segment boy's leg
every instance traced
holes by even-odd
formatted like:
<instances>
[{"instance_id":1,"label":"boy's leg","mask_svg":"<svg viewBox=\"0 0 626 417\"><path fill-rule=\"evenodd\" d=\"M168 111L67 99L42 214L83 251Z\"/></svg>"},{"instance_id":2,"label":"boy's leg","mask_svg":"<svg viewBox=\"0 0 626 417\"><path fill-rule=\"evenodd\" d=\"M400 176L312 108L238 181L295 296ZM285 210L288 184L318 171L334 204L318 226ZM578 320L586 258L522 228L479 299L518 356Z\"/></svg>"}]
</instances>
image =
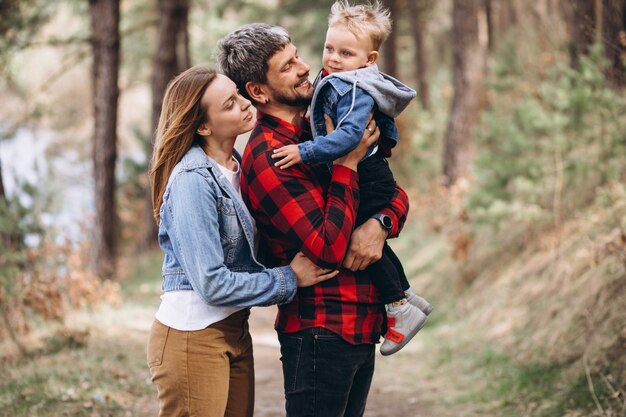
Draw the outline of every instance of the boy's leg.
<instances>
[{"instance_id":1,"label":"boy's leg","mask_svg":"<svg viewBox=\"0 0 626 417\"><path fill-rule=\"evenodd\" d=\"M281 358L283 369L287 417L325 417L362 416L365 406L374 369L375 355L375 345L371 344L351 345L339 336L323 328L313 328L294 333L278 333L281 349Z\"/></svg>"},{"instance_id":2,"label":"boy's leg","mask_svg":"<svg viewBox=\"0 0 626 417\"><path fill-rule=\"evenodd\" d=\"M389 261L393 266L395 268L399 283L403 291L409 290L410 286L407 278L405 273L401 262L395 253L389 245L386 242L383 248L383 257L387 257Z\"/></svg>"},{"instance_id":3,"label":"boy's leg","mask_svg":"<svg viewBox=\"0 0 626 417\"><path fill-rule=\"evenodd\" d=\"M356 226L360 225L382 209L388 207L395 191L396 182L390 169L388 163L380 151L360 162L358 166L360 202L357 214Z\"/></svg>"},{"instance_id":4,"label":"boy's leg","mask_svg":"<svg viewBox=\"0 0 626 417\"><path fill-rule=\"evenodd\" d=\"M366 274L380 293L380 303L387 304L401 300L405 297L402 281L395 264L389 256L389 252L393 253L386 242L383 248L382 256L380 260L370 265L363 271L357 271L356 274Z\"/></svg>"},{"instance_id":5,"label":"boy's leg","mask_svg":"<svg viewBox=\"0 0 626 417\"><path fill-rule=\"evenodd\" d=\"M413 293L410 289L410 285L407 279L400 261L391 248L387 245L384 246L383 252L395 266L397 271L398 271L400 284L407 295L408 302L414 305L427 315L431 313L434 307L426 300L420 296Z\"/></svg>"}]
</instances>

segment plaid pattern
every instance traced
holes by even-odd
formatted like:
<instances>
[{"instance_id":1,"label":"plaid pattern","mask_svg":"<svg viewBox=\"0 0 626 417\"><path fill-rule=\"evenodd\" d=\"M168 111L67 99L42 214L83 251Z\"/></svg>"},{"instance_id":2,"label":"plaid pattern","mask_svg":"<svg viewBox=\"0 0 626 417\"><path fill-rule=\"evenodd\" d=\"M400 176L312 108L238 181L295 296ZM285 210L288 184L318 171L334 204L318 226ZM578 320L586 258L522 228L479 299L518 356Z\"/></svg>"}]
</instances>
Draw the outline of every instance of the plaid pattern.
<instances>
[{"instance_id":1,"label":"plaid pattern","mask_svg":"<svg viewBox=\"0 0 626 417\"><path fill-rule=\"evenodd\" d=\"M273 149L311 139L310 131L301 129L287 122L259 112L257 124L252 132L243 156L242 195L256 221L259 232L279 265L287 265L299 250L319 266L335 269L340 267L347 250L358 207L358 173L342 166L334 166L331 174L325 164L300 164L285 170L277 169L271 156ZM314 327L322 327L337 333L351 344L376 343L380 337L385 308L379 303L377 290L363 273L358 276L343 267L338 276L314 286L299 289L292 302L280 307L275 329L288 333ZM394 226L391 235L396 236L405 221L408 210L408 197L398 186L391 206L382 212L393 218Z\"/></svg>"}]
</instances>

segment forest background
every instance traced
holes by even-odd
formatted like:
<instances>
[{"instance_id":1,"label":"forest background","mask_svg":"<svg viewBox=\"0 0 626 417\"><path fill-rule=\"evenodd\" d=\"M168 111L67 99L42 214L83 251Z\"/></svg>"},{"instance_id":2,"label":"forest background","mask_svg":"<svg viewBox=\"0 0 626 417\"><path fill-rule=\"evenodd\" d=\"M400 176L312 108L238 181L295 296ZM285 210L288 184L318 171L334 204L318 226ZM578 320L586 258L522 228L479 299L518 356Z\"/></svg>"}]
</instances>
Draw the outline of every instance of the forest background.
<instances>
[{"instance_id":1,"label":"forest background","mask_svg":"<svg viewBox=\"0 0 626 417\"><path fill-rule=\"evenodd\" d=\"M380 68L418 90L418 97L398 120L402 137L390 161L398 182L411 196L411 213L403 234L392 242L408 270L413 288L433 302L436 311L414 342L397 355L380 360L366 416L387 415L385 399L397 398L413 416L626 416L626 31L626 0L385 0L395 26L381 53ZM148 168L155 123L167 81L192 64L213 63L216 41L243 23L261 21L285 26L314 74L319 69L327 15L332 1L262 0L57 0L0 0L0 371L0 416L153 415L156 399L144 361L146 336L160 292L160 263L149 199ZM263 347L275 349L268 309L257 322L271 330L257 338L257 381L280 364ZM280 380L270 400L257 400L257 416L281 415Z\"/></svg>"}]
</instances>

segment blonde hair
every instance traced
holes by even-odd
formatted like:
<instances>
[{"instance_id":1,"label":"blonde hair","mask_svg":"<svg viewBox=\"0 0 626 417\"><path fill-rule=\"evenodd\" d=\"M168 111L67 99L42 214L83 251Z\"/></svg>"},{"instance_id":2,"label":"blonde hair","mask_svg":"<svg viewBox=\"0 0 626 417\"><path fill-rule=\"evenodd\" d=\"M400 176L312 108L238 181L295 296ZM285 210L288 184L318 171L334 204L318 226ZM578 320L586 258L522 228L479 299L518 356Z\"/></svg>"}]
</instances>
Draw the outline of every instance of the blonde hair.
<instances>
[{"instance_id":1,"label":"blonde hair","mask_svg":"<svg viewBox=\"0 0 626 417\"><path fill-rule=\"evenodd\" d=\"M214 69L206 66L195 66L180 74L170 82L165 93L158 125L151 165L150 178L151 176L153 212L157 225L160 221L160 209L168 180L172 170L194 143L202 143L203 139L196 131L205 120L206 110L201 100L208 86L215 80L217 73Z\"/></svg>"},{"instance_id":2,"label":"blonde hair","mask_svg":"<svg viewBox=\"0 0 626 417\"><path fill-rule=\"evenodd\" d=\"M328 26L344 25L350 32L359 37L363 35L369 36L374 50L378 50L391 31L392 24L389 10L383 7L379 1L364 5L356 5L352 6L345 0L338 0L332 6L328 21Z\"/></svg>"}]
</instances>

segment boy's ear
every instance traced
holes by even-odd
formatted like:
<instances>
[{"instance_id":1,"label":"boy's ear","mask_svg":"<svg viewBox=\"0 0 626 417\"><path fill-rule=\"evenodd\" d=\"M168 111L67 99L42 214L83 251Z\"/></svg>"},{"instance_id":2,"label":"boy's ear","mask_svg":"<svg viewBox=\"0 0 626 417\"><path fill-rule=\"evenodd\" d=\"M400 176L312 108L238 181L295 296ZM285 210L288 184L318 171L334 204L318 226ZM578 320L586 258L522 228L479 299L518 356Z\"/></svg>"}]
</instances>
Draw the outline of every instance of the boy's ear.
<instances>
[{"instance_id":1,"label":"boy's ear","mask_svg":"<svg viewBox=\"0 0 626 417\"><path fill-rule=\"evenodd\" d=\"M366 66L369 66L374 64L377 60L379 55L378 51L371 51L368 55L366 63Z\"/></svg>"},{"instance_id":2,"label":"boy's ear","mask_svg":"<svg viewBox=\"0 0 626 417\"><path fill-rule=\"evenodd\" d=\"M245 88L249 96L256 102L260 104L266 103L269 97L266 93L266 85L254 82L246 82Z\"/></svg>"}]
</instances>

